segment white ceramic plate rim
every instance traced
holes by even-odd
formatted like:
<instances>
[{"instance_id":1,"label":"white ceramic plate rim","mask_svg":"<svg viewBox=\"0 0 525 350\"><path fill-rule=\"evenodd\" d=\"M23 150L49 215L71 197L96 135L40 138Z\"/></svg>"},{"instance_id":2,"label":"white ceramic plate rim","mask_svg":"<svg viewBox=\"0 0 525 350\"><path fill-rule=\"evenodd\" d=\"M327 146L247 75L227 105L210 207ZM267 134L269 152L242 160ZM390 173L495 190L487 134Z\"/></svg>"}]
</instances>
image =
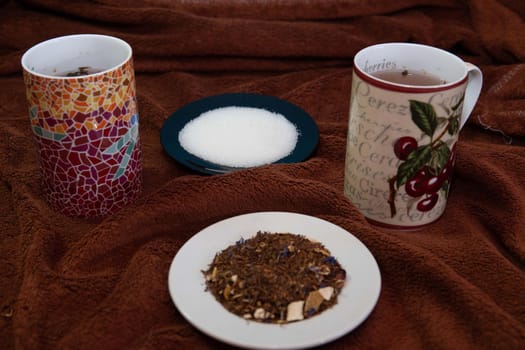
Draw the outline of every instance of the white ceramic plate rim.
<instances>
[{"instance_id":1,"label":"white ceramic plate rim","mask_svg":"<svg viewBox=\"0 0 525 350\"><path fill-rule=\"evenodd\" d=\"M203 229L186 242L176 254L169 269L168 284L170 295L179 312L194 326L205 334L232 345L252 349L301 349L321 345L341 337L361 324L373 310L379 297L381 286L381 275L376 261L366 246L352 234L340 227L322 219L302 214L285 212L258 212L237 216L217 222ZM258 231L285 232L300 234L323 243L347 272L347 282L338 296L338 303L333 307L309 319L284 325L266 324L245 320L227 311L205 288L205 281L202 273L210 264L215 254L242 238L247 239L253 236Z\"/></svg>"}]
</instances>

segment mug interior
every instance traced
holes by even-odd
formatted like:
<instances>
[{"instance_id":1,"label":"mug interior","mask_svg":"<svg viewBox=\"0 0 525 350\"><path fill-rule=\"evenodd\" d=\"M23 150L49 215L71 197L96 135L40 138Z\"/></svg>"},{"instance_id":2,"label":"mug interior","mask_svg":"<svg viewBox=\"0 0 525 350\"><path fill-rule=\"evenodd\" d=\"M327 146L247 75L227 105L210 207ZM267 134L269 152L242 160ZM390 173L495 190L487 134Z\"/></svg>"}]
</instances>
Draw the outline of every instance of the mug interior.
<instances>
[{"instance_id":1,"label":"mug interior","mask_svg":"<svg viewBox=\"0 0 525 350\"><path fill-rule=\"evenodd\" d=\"M389 81L385 81L373 76L375 72L387 70L407 70L411 72L420 72L433 75L439 78L446 83L432 86L443 88L454 85L466 79L467 73L467 69L465 63L458 57L444 50L426 45L406 43L389 43L374 45L363 49L356 54L354 58L354 67L370 79L375 80L379 80L389 84L403 86L404 84L396 83Z\"/></svg>"},{"instance_id":2,"label":"mug interior","mask_svg":"<svg viewBox=\"0 0 525 350\"><path fill-rule=\"evenodd\" d=\"M76 71L81 67L89 67L94 70L99 74L117 67L126 62L131 56L132 50L129 44L122 40L114 37L102 35L90 34L83 34L79 35L72 35L55 38L40 43L32 47L23 55L21 63L24 69L32 74L38 75L51 78L68 78L60 75L64 73Z\"/></svg>"}]
</instances>

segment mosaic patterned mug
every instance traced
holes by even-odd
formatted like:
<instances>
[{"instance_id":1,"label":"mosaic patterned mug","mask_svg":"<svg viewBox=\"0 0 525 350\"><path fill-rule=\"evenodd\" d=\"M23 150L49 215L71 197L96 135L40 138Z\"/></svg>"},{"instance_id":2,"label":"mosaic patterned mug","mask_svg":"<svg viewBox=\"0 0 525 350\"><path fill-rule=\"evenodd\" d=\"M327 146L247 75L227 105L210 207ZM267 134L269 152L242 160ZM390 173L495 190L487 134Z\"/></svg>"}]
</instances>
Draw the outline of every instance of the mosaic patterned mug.
<instances>
[{"instance_id":1,"label":"mosaic patterned mug","mask_svg":"<svg viewBox=\"0 0 525 350\"><path fill-rule=\"evenodd\" d=\"M83 34L55 38L35 45L24 54L21 61L26 89L30 122L41 168L41 175L44 196L52 208L68 216L99 217L111 214L136 199L142 188L142 171L138 113L131 46L120 39L102 35Z\"/></svg>"},{"instance_id":2,"label":"mosaic patterned mug","mask_svg":"<svg viewBox=\"0 0 525 350\"><path fill-rule=\"evenodd\" d=\"M424 45L404 43L387 43L368 47L355 54L348 130L344 190L346 195L371 223L396 229L412 229L434 222L443 214L449 192L456 155L456 146L461 128L465 125L478 99L482 85L482 73L479 68L444 50Z\"/></svg>"}]
</instances>

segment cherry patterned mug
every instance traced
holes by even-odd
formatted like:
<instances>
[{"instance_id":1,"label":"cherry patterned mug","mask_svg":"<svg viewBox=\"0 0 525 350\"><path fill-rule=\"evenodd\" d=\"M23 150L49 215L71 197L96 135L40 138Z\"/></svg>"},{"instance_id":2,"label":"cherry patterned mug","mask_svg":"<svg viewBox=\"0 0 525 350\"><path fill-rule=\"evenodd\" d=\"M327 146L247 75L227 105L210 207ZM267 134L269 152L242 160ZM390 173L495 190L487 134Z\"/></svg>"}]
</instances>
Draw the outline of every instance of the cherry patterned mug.
<instances>
[{"instance_id":1,"label":"cherry patterned mug","mask_svg":"<svg viewBox=\"0 0 525 350\"><path fill-rule=\"evenodd\" d=\"M357 53L354 59L345 166L344 193L371 223L395 229L412 229L432 223L443 214L448 196L456 154L456 145L460 131L469 117L479 96L482 85L482 73L479 68L442 49L424 45L405 43L386 43L367 47Z\"/></svg>"},{"instance_id":2,"label":"cherry patterned mug","mask_svg":"<svg viewBox=\"0 0 525 350\"><path fill-rule=\"evenodd\" d=\"M82 34L54 38L35 45L24 54L21 61L29 110L30 123L40 163L43 195L53 209L70 216L99 217L111 214L136 199L142 189L142 173L138 110L135 89L135 81L131 46L121 39L103 35Z\"/></svg>"}]
</instances>

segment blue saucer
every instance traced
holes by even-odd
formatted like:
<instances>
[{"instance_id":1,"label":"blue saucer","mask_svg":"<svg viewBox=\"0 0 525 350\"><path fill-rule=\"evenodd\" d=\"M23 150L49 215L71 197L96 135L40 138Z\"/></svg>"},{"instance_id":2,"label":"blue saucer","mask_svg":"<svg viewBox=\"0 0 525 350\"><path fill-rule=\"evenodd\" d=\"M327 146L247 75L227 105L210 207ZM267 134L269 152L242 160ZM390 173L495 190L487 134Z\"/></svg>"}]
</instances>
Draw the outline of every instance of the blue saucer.
<instances>
[{"instance_id":1,"label":"blue saucer","mask_svg":"<svg viewBox=\"0 0 525 350\"><path fill-rule=\"evenodd\" d=\"M198 157L186 151L179 142L179 133L188 122L205 112L218 108L231 106L261 108L282 115L295 125L299 134L295 149L287 156L273 163L293 163L300 162L308 158L314 152L319 140L319 133L317 125L310 115L300 108L289 102L272 96L246 93L229 93L203 98L185 105L169 116L162 127L160 137L161 143L167 153L178 162L189 168L204 174L222 174L246 168L231 167L212 163Z\"/></svg>"}]
</instances>

